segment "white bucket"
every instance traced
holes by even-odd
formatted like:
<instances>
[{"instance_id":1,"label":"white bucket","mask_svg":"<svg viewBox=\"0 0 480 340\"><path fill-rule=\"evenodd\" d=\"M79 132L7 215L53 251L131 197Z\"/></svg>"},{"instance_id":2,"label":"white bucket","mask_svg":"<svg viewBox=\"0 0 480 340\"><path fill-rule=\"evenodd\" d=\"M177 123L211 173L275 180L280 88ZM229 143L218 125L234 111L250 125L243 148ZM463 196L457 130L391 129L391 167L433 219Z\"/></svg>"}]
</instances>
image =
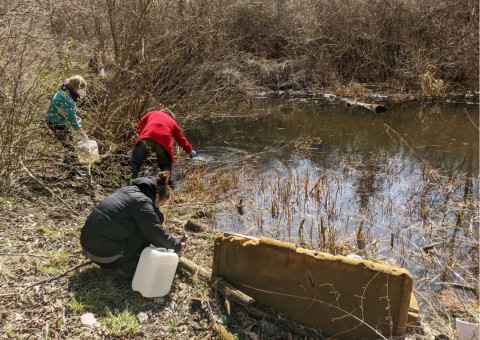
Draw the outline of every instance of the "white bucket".
<instances>
[{"instance_id":1,"label":"white bucket","mask_svg":"<svg viewBox=\"0 0 480 340\"><path fill-rule=\"evenodd\" d=\"M89 164L93 163L99 159L99 155L97 142L94 140L88 140L86 141L79 141L76 146L76 149L78 157L80 163L85 164Z\"/></svg>"},{"instance_id":2,"label":"white bucket","mask_svg":"<svg viewBox=\"0 0 480 340\"><path fill-rule=\"evenodd\" d=\"M144 249L141 254L140 258L132 283L132 289L141 293L145 297L150 298L163 297L169 293L175 274L179 259L178 255L171 249L167 250L164 248L156 248L151 246Z\"/></svg>"},{"instance_id":3,"label":"white bucket","mask_svg":"<svg viewBox=\"0 0 480 340\"><path fill-rule=\"evenodd\" d=\"M457 332L459 340L476 340L480 339L479 334L479 323L471 323L458 318L456 320L456 324Z\"/></svg>"}]
</instances>

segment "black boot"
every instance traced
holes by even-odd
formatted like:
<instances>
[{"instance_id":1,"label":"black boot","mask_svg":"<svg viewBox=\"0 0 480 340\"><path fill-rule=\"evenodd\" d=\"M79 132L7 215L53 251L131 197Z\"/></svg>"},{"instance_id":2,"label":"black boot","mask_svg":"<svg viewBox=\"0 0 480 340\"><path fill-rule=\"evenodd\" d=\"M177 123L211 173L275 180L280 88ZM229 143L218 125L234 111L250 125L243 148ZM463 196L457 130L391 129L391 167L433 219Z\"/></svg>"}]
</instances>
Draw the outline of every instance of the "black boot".
<instances>
[{"instance_id":1,"label":"black boot","mask_svg":"<svg viewBox=\"0 0 480 340\"><path fill-rule=\"evenodd\" d=\"M138 261L136 261L132 260L132 261L127 262L121 266L121 267L116 270L116 274L120 277L126 279L132 279L134 276L138 263Z\"/></svg>"}]
</instances>

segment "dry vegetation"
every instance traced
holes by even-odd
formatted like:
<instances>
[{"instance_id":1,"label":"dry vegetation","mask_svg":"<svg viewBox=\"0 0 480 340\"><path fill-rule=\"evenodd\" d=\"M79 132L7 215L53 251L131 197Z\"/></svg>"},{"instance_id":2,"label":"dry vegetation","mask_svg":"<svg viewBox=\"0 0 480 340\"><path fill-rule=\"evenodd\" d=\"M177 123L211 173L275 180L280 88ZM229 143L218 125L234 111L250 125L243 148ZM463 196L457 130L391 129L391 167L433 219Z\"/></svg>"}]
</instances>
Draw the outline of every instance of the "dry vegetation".
<instances>
[{"instance_id":1,"label":"dry vegetation","mask_svg":"<svg viewBox=\"0 0 480 340\"><path fill-rule=\"evenodd\" d=\"M356 95L361 84L381 83L400 92L428 99L440 99L452 91L478 91L478 3L472 0L452 1L309 1L213 1L97 0L79 1L71 0L54 3L50 1L4 0L0 5L0 101L1 126L0 157L1 161L0 180L3 189L8 188L11 175L19 166L18 160L27 153L32 154L36 146L28 142L37 139L42 130L40 122L47 103L45 95L52 92L65 77L78 72L89 79L89 101L84 104L84 115L87 132L116 146L128 139L131 123L148 108L166 106L176 111L182 121L192 120L195 116L208 114L214 104L260 91L296 91L320 93L328 88ZM102 67L107 71L105 79L97 79L96 75Z\"/></svg>"},{"instance_id":2,"label":"dry vegetation","mask_svg":"<svg viewBox=\"0 0 480 340\"><path fill-rule=\"evenodd\" d=\"M164 107L172 109L184 126L195 123L196 118L232 109L231 103L255 93L280 91L319 94L328 91L362 99L365 84L378 84L421 100L441 100L453 93L478 95L478 1L345 0L251 1L217 0L169 1L147 0L68 0L55 2L48 0L1 0L0 5L0 228L3 235L0 270L2 336L34 338L147 337L214 338L223 312L214 295L200 282L192 283L188 275L180 277L172 295L163 305L146 302L129 290L128 284L116 281L92 266L82 271L65 272L84 262L78 255L78 234L80 226L94 203L127 181L124 153L131 145L133 123L146 109ZM61 162L45 130L43 120L48 101L45 95L54 91L61 81L72 74L82 74L89 83L87 101L81 104L85 132L99 141L104 159L93 168L93 184L68 183L61 173ZM215 205L235 190L240 179L219 169L197 169L185 175L185 188L177 196L178 208L171 211L172 232L183 232L183 223L194 216L208 219ZM249 332L279 338L285 335L280 328L270 335L273 325L243 315L229 330L240 335ZM321 239L313 241L323 249L336 252L343 246L331 225L319 225ZM206 264L209 260L209 234L199 236L186 255ZM96 312L108 327L86 332L78 327L78 317L88 310ZM355 245L362 250L373 242L359 225ZM270 196L269 212L277 214L284 195ZM307 190L312 198L326 188L303 183L297 193ZM312 140L302 139L296 145L300 153L309 154ZM458 227L465 229L476 223L471 220L458 222ZM333 214L338 213L333 200L325 203ZM298 236L307 244L306 224ZM212 186L208 197L203 189L207 182ZM105 69L106 77L97 76L101 68ZM248 106L235 112L249 113ZM437 318L448 323L449 315ZM425 216L431 214L425 204ZM445 334L453 331L445 325Z\"/></svg>"}]
</instances>

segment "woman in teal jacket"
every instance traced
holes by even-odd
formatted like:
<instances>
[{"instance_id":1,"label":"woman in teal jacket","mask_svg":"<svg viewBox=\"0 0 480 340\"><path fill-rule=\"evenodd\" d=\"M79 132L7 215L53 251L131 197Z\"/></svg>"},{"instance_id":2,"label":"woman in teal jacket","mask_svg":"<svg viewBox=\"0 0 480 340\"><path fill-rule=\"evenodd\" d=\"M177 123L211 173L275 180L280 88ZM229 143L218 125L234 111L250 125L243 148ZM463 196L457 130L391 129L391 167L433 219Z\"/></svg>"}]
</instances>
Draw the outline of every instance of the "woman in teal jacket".
<instances>
[{"instance_id":1,"label":"woman in teal jacket","mask_svg":"<svg viewBox=\"0 0 480 340\"><path fill-rule=\"evenodd\" d=\"M74 166L78 162L78 158L75 153L72 134L71 127L80 134L80 138L84 141L88 140L87 135L82 131L81 121L77 115L77 107L76 103L79 98L83 98L86 93L86 82L80 75L76 75L65 80L53 97L47 113L46 121L48 126L52 131L55 138L62 143L63 147L67 150L67 154L64 158L64 162L70 170L69 176L75 177L82 176Z\"/></svg>"}]
</instances>

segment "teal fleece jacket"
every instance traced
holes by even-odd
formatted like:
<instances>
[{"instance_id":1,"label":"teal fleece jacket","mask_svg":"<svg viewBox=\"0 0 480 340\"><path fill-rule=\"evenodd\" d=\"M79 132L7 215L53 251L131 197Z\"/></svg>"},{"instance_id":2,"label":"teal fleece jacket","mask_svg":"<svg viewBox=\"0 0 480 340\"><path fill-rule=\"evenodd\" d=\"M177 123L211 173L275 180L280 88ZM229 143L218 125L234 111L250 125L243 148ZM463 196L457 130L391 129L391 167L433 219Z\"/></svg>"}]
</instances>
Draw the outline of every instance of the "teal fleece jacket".
<instances>
[{"instance_id":1,"label":"teal fleece jacket","mask_svg":"<svg viewBox=\"0 0 480 340\"><path fill-rule=\"evenodd\" d=\"M56 92L52 99L50 106L47 112L47 121L62 125L71 125L75 130L79 130L82 127L76 115L77 111L77 107L75 102L70 95L67 90L62 90L60 85L60 88L58 92Z\"/></svg>"}]
</instances>

